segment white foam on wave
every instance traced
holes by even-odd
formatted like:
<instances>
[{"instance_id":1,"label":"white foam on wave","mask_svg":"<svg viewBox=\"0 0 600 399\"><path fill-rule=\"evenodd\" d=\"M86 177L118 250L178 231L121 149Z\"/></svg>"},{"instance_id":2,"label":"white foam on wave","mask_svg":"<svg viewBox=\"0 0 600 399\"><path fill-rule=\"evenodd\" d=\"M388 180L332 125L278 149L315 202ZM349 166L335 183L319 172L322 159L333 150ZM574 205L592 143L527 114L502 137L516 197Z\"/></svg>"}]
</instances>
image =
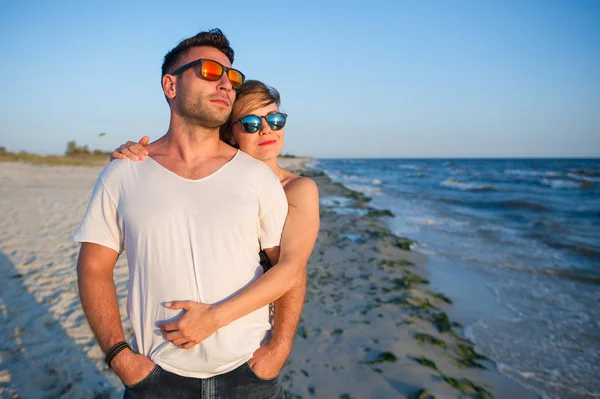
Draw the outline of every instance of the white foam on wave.
<instances>
[{"instance_id":1,"label":"white foam on wave","mask_svg":"<svg viewBox=\"0 0 600 399\"><path fill-rule=\"evenodd\" d=\"M402 164L398 166L400 167L398 168L403 169L420 170L424 168L421 166L410 164Z\"/></svg>"},{"instance_id":2,"label":"white foam on wave","mask_svg":"<svg viewBox=\"0 0 600 399\"><path fill-rule=\"evenodd\" d=\"M577 189L582 187L582 183L577 182L568 180L558 180L542 179L540 183L545 186L547 186L551 187L555 189Z\"/></svg>"},{"instance_id":3,"label":"white foam on wave","mask_svg":"<svg viewBox=\"0 0 600 399\"><path fill-rule=\"evenodd\" d=\"M330 210L337 215L353 215L364 216L368 215L368 210L366 209L355 208L341 207L331 207Z\"/></svg>"},{"instance_id":4,"label":"white foam on wave","mask_svg":"<svg viewBox=\"0 0 600 399\"><path fill-rule=\"evenodd\" d=\"M469 183L456 179L448 178L439 185L450 188L457 189L464 191L488 191L495 190L494 186L485 184Z\"/></svg>"},{"instance_id":5,"label":"white foam on wave","mask_svg":"<svg viewBox=\"0 0 600 399\"><path fill-rule=\"evenodd\" d=\"M371 183L371 179L365 177L354 175L343 175L342 178L344 180L355 182L366 183Z\"/></svg>"},{"instance_id":6,"label":"white foam on wave","mask_svg":"<svg viewBox=\"0 0 600 399\"><path fill-rule=\"evenodd\" d=\"M563 174L562 173L554 171L537 171L529 170L509 169L505 169L504 172L506 174L515 175L523 177L528 176L544 176L553 177L560 176Z\"/></svg>"},{"instance_id":7,"label":"white foam on wave","mask_svg":"<svg viewBox=\"0 0 600 399\"><path fill-rule=\"evenodd\" d=\"M326 196L320 198L320 204L325 207L346 207L350 205L352 200L349 198L341 196Z\"/></svg>"},{"instance_id":8,"label":"white foam on wave","mask_svg":"<svg viewBox=\"0 0 600 399\"><path fill-rule=\"evenodd\" d=\"M575 173L569 173L566 175L576 180L579 180L589 182L600 182L600 178L591 177L587 176L580 175Z\"/></svg>"}]
</instances>

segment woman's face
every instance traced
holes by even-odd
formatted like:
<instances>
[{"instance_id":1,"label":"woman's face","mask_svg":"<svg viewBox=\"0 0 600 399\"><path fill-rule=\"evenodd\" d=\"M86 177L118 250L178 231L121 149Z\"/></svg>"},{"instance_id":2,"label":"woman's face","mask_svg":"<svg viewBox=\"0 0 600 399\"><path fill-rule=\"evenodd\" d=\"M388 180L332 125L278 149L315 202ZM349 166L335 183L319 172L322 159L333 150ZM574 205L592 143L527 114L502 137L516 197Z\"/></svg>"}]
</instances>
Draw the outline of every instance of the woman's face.
<instances>
[{"instance_id":1,"label":"woman's face","mask_svg":"<svg viewBox=\"0 0 600 399\"><path fill-rule=\"evenodd\" d=\"M263 117L261 120L261 127L256 133L248 133L244 131L240 123L235 123L232 128L233 137L241 150L262 161L266 161L277 157L282 151L284 140L284 128L277 130L272 130ZM269 115L273 113L279 112L278 108L276 104L271 104L254 110L236 118L239 119L247 115L254 115L261 117Z\"/></svg>"}]
</instances>

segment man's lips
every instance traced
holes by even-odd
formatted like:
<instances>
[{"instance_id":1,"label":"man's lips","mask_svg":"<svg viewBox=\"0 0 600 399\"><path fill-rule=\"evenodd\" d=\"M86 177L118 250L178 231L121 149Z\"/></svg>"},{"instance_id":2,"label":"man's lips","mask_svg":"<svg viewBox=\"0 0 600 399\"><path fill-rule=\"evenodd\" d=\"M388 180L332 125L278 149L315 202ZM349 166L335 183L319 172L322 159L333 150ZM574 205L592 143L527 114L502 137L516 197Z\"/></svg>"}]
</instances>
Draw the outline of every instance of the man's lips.
<instances>
[{"instance_id":1,"label":"man's lips","mask_svg":"<svg viewBox=\"0 0 600 399\"><path fill-rule=\"evenodd\" d=\"M266 140L268 141L264 141L258 144L258 145L262 146L269 145L276 143L276 140Z\"/></svg>"},{"instance_id":2,"label":"man's lips","mask_svg":"<svg viewBox=\"0 0 600 399\"><path fill-rule=\"evenodd\" d=\"M228 101L224 99L214 99L210 101L216 104L218 104L222 105L226 107L229 107L230 104L229 101Z\"/></svg>"}]
</instances>

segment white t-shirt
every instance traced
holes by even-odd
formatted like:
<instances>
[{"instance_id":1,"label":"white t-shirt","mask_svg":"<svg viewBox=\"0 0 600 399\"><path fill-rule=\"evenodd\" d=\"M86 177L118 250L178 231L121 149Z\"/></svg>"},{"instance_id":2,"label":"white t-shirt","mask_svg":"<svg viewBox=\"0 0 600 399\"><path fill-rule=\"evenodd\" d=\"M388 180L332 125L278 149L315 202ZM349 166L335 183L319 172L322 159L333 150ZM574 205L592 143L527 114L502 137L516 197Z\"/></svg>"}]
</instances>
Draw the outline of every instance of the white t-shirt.
<instances>
[{"instance_id":1,"label":"white t-shirt","mask_svg":"<svg viewBox=\"0 0 600 399\"><path fill-rule=\"evenodd\" d=\"M119 252L126 251L130 273L127 310L133 324L136 349L166 370L186 377L207 378L230 371L249 360L270 329L268 306L253 312L220 329L206 340L190 349L181 349L164 339L155 322L176 319L183 312L166 309L162 303L173 300L189 300L212 304L221 302L242 290L263 274L259 261L259 249L278 246L287 213L287 201L279 180L265 164L238 150L234 158L213 174L198 180L185 179L165 168L151 158L135 163L129 160L112 161L100 174L84 218L74 237L74 241L96 243Z\"/></svg>"}]
</instances>

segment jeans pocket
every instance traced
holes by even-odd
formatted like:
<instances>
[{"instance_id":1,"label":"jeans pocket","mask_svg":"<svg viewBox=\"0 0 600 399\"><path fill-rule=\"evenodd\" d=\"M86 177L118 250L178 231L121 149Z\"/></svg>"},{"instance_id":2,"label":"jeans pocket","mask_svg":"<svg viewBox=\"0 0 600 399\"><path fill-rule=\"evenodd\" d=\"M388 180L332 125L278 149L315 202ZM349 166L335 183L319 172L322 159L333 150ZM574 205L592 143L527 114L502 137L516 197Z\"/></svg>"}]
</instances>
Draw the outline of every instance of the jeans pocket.
<instances>
[{"instance_id":1,"label":"jeans pocket","mask_svg":"<svg viewBox=\"0 0 600 399\"><path fill-rule=\"evenodd\" d=\"M273 382L277 380L278 376L276 376L273 378L267 379L260 376L253 370L249 364L249 362L247 362L244 364L245 368L250 375L256 379L262 382Z\"/></svg>"},{"instance_id":2,"label":"jeans pocket","mask_svg":"<svg viewBox=\"0 0 600 399\"><path fill-rule=\"evenodd\" d=\"M129 390L131 390L139 388L143 386L150 381L159 370L161 368L157 365L155 365L149 374L141 380L134 384L130 385L125 385L125 387Z\"/></svg>"}]
</instances>

